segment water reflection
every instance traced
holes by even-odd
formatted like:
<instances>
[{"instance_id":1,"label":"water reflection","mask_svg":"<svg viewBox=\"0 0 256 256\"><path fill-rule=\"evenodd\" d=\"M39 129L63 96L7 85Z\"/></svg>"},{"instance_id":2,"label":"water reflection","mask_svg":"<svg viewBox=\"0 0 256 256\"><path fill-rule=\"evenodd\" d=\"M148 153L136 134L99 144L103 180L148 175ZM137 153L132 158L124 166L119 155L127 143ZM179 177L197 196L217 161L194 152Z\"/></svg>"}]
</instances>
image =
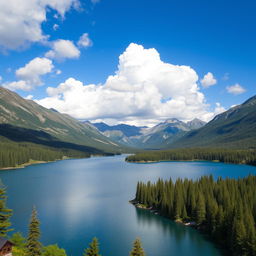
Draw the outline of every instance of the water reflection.
<instances>
[{"instance_id":1,"label":"water reflection","mask_svg":"<svg viewBox=\"0 0 256 256\"><path fill-rule=\"evenodd\" d=\"M198 234L198 231L193 229L194 228L184 226L183 224L177 223L171 220L155 214L147 210L143 209L136 208L136 215L138 226L141 226L145 229L151 230L155 228L154 227L158 229L158 232L163 233L164 235L169 237L173 244L175 244L175 247L180 248L187 244L190 248L193 243L193 247L202 249L200 250L204 252L204 248L209 241L202 239L203 234ZM210 248L212 245L208 248L208 255L217 255L217 248L214 247Z\"/></svg>"}]
</instances>

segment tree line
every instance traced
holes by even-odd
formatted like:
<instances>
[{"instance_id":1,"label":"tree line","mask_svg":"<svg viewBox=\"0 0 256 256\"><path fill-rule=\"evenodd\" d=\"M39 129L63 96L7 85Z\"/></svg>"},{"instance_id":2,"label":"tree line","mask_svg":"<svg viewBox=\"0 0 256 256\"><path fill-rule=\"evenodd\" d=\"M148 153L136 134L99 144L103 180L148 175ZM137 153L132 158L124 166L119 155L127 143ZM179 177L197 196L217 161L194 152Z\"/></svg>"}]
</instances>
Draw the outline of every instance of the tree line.
<instances>
[{"instance_id":1,"label":"tree line","mask_svg":"<svg viewBox=\"0 0 256 256\"><path fill-rule=\"evenodd\" d=\"M126 157L126 161L131 162L149 162L154 161L152 162L163 161L178 161L183 160L185 161L194 160L217 161L227 163L241 164L256 165L256 149L240 150L236 149L204 148L187 148L185 149L177 149L154 151L147 151L139 153Z\"/></svg>"},{"instance_id":2,"label":"tree line","mask_svg":"<svg viewBox=\"0 0 256 256\"><path fill-rule=\"evenodd\" d=\"M56 244L45 246L44 247L40 241L41 232L40 229L40 222L38 218L36 209L37 208L33 207L28 229L28 235L26 239L20 232L14 233L9 239L14 245L12 253L13 256L67 256L65 249L61 248ZM1 183L0 190L0 237L8 237L8 232L12 231L10 219L12 215L12 210L6 206L6 199L7 201L6 191L5 187ZM101 256L100 251L98 239L95 237L89 245L84 251L83 256ZM133 247L129 255L130 256L145 256L145 253L142 247L141 242L138 237L134 242Z\"/></svg>"},{"instance_id":3,"label":"tree line","mask_svg":"<svg viewBox=\"0 0 256 256\"><path fill-rule=\"evenodd\" d=\"M210 235L213 240L223 247L227 248L234 256L256 256L256 196L256 176L249 176L245 178L233 179L226 179L218 178L215 182L212 176L205 176L195 181L187 179L182 180L178 178L174 183L172 180L164 181L160 179L155 183L148 182L146 183L138 182L135 199L133 201L138 207L151 209L157 211L162 215L176 221L191 224Z\"/></svg>"},{"instance_id":4,"label":"tree line","mask_svg":"<svg viewBox=\"0 0 256 256\"><path fill-rule=\"evenodd\" d=\"M32 160L37 161L52 161L65 158L63 157L77 158L81 158L90 157L90 153L75 150L62 148L58 149L32 143L17 143L5 140L7 141L0 141L0 168L15 167L27 163Z\"/></svg>"}]
</instances>

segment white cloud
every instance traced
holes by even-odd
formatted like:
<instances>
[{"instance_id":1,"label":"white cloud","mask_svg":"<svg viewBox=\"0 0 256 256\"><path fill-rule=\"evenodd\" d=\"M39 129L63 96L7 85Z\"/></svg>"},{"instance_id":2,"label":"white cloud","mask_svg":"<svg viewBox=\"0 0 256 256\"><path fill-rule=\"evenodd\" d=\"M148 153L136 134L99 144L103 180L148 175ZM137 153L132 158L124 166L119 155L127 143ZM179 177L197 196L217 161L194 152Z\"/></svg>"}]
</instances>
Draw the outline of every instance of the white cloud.
<instances>
[{"instance_id":1,"label":"white cloud","mask_svg":"<svg viewBox=\"0 0 256 256\"><path fill-rule=\"evenodd\" d=\"M151 124L158 121L173 117L183 120L190 120L196 117L205 120L211 119L216 113L208 111L209 106L206 104L204 95L197 84L198 80L198 75L191 67L174 65L161 61L159 54L155 49L144 49L143 46L132 43L119 58L119 62L118 69L114 75L109 76L104 84L97 85L93 84L85 85L81 82L73 78L70 78L56 88L50 87L47 88L48 97L37 101L40 104L49 108L54 108L61 112L69 114L77 118L90 120L99 119L105 119L109 118L129 122L136 120L144 124Z\"/></svg>"},{"instance_id":2,"label":"white cloud","mask_svg":"<svg viewBox=\"0 0 256 256\"><path fill-rule=\"evenodd\" d=\"M23 67L16 70L16 76L21 80L27 81L28 83L36 85L41 85L42 83L40 76L44 75L51 72L54 66L53 67L52 61L46 58L41 58L37 57L32 60Z\"/></svg>"},{"instance_id":3,"label":"white cloud","mask_svg":"<svg viewBox=\"0 0 256 256\"><path fill-rule=\"evenodd\" d=\"M216 115L221 113L227 110L222 106L221 105L218 101L216 104L215 110L214 108L214 114Z\"/></svg>"},{"instance_id":4,"label":"white cloud","mask_svg":"<svg viewBox=\"0 0 256 256\"><path fill-rule=\"evenodd\" d=\"M240 85L238 84L237 84L230 86L226 87L228 93L235 95L238 95L244 93L246 91L245 88L244 88Z\"/></svg>"},{"instance_id":5,"label":"white cloud","mask_svg":"<svg viewBox=\"0 0 256 256\"><path fill-rule=\"evenodd\" d=\"M32 100L34 96L32 95L27 95L25 98L25 99Z\"/></svg>"},{"instance_id":6,"label":"white cloud","mask_svg":"<svg viewBox=\"0 0 256 256\"><path fill-rule=\"evenodd\" d=\"M26 83L26 81L22 80L18 80L20 81L7 82L2 84L2 86L8 89L13 91L17 90L21 90L28 91L32 89L34 87L31 85Z\"/></svg>"},{"instance_id":7,"label":"white cloud","mask_svg":"<svg viewBox=\"0 0 256 256\"><path fill-rule=\"evenodd\" d=\"M78 46L81 47L87 48L88 47L92 46L93 43L92 42L90 38L89 39L89 35L88 33L84 33L80 38L78 42L77 43Z\"/></svg>"},{"instance_id":8,"label":"white cloud","mask_svg":"<svg viewBox=\"0 0 256 256\"><path fill-rule=\"evenodd\" d=\"M217 80L216 80L211 72L209 72L203 77L204 78L200 80L201 83L204 88L207 88L211 86L216 84L217 82Z\"/></svg>"},{"instance_id":9,"label":"white cloud","mask_svg":"<svg viewBox=\"0 0 256 256\"><path fill-rule=\"evenodd\" d=\"M19 80L17 81L4 83L3 86L7 88L12 90L16 90L18 89L28 91L32 89L36 86L44 85L41 79L41 76L46 74L52 72L54 66L52 63L52 61L46 58L41 58L37 57L32 60L23 67L20 68L16 70L16 76Z\"/></svg>"},{"instance_id":10,"label":"white cloud","mask_svg":"<svg viewBox=\"0 0 256 256\"><path fill-rule=\"evenodd\" d=\"M58 69L58 71L57 69L55 73L57 74L55 75L59 75L63 72L62 71Z\"/></svg>"},{"instance_id":11,"label":"white cloud","mask_svg":"<svg viewBox=\"0 0 256 256\"><path fill-rule=\"evenodd\" d=\"M60 60L63 60L67 58L71 59L73 58L77 58L80 56L80 52L78 48L76 47L72 41L68 40L59 39L51 43L52 45L52 50L48 51L45 55L48 59L49 58Z\"/></svg>"},{"instance_id":12,"label":"white cloud","mask_svg":"<svg viewBox=\"0 0 256 256\"><path fill-rule=\"evenodd\" d=\"M0 3L0 49L5 50L13 50L21 48L26 46L30 43L39 42L46 40L47 36L43 32L41 27L42 23L47 20L46 13L48 8L54 9L62 17L64 17L65 13L72 7L76 8L79 4L79 0L27 0L23 1L17 0L10 0L6 1L2 0Z\"/></svg>"}]
</instances>

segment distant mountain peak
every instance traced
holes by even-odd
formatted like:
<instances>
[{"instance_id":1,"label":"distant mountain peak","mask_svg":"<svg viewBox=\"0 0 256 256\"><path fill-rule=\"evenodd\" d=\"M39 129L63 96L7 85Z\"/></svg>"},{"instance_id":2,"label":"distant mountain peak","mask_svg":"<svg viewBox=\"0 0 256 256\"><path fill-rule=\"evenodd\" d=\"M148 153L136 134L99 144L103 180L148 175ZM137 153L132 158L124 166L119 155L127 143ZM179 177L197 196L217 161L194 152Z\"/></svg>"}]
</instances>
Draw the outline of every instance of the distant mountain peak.
<instances>
[{"instance_id":1,"label":"distant mountain peak","mask_svg":"<svg viewBox=\"0 0 256 256\"><path fill-rule=\"evenodd\" d=\"M192 119L194 120L189 121L186 123L189 128L193 130L196 129L198 129L202 127L207 123L197 118Z\"/></svg>"},{"instance_id":2,"label":"distant mountain peak","mask_svg":"<svg viewBox=\"0 0 256 256\"><path fill-rule=\"evenodd\" d=\"M174 123L178 123L183 122L176 118L171 118L164 121L166 122L163 123L171 123L169 124Z\"/></svg>"}]
</instances>

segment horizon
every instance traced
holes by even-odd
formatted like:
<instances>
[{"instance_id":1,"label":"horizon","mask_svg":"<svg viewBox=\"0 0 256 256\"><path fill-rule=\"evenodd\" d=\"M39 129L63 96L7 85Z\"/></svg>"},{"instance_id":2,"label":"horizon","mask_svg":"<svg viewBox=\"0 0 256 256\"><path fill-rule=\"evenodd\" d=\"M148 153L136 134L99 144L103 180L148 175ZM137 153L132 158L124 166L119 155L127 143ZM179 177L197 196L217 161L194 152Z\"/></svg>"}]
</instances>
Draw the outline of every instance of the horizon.
<instances>
[{"instance_id":1,"label":"horizon","mask_svg":"<svg viewBox=\"0 0 256 256\"><path fill-rule=\"evenodd\" d=\"M139 126L150 126L172 118L187 121L197 118L207 122L232 106L241 104L246 100L255 95L255 62L256 52L255 48L256 38L253 20L256 4L251 2L239 3L215 1L206 3L201 0L195 3L185 0L180 3L145 1L123 1L119 3L113 1L81 1L75 0L41 3L30 0L25 2L18 9L15 4L17 0L11 0L0 5L1 28L0 33L0 86L14 91L24 98L31 99L45 107L55 109L62 113L66 113L77 119L93 122L101 121L110 125L122 123ZM32 6L34 11L34 16L28 14Z\"/></svg>"}]
</instances>

